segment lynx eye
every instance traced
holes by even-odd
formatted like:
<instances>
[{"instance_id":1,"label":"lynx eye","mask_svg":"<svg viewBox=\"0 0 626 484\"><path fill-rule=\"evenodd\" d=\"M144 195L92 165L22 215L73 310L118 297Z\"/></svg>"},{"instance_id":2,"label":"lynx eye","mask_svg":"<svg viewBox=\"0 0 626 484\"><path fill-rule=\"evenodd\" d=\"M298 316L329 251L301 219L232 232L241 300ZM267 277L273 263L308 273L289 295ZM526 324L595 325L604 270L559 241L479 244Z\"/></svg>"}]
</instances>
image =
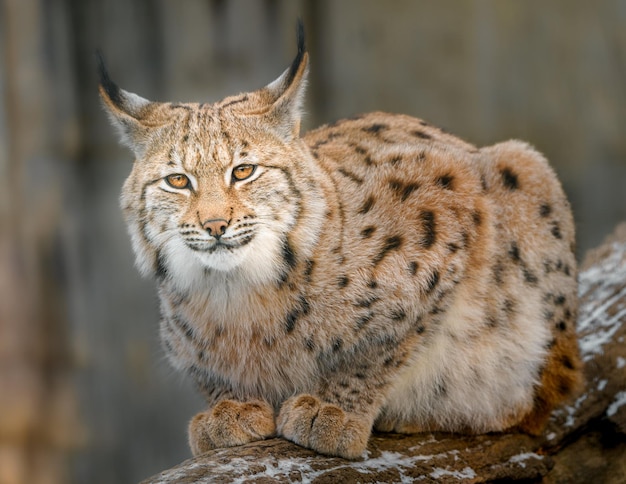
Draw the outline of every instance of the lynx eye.
<instances>
[{"instance_id":1,"label":"lynx eye","mask_svg":"<svg viewBox=\"0 0 626 484\"><path fill-rule=\"evenodd\" d=\"M233 180L237 181L241 181L246 179L250 177L254 173L256 169L256 165L247 164L243 164L238 166L234 168L232 172L232 176Z\"/></svg>"},{"instance_id":2,"label":"lynx eye","mask_svg":"<svg viewBox=\"0 0 626 484\"><path fill-rule=\"evenodd\" d=\"M190 187L190 180L186 175L182 174L172 174L165 178L167 184L174 188L179 189L184 189Z\"/></svg>"}]
</instances>

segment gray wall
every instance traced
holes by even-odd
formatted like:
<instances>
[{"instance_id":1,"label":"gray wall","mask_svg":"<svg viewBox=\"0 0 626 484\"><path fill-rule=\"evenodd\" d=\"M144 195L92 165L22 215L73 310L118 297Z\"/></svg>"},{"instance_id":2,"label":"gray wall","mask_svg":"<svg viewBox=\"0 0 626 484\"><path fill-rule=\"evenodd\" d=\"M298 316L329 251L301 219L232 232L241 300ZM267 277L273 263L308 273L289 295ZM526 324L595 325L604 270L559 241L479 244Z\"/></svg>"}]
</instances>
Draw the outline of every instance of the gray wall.
<instances>
[{"instance_id":1,"label":"gray wall","mask_svg":"<svg viewBox=\"0 0 626 484\"><path fill-rule=\"evenodd\" d=\"M377 0L184 0L3 0L0 16L0 363L0 482L61 482L134 482L188 457L185 422L203 405L186 380L168 368L158 344L156 297L152 283L138 277L117 201L122 182L131 169L131 154L119 147L98 102L93 51L98 46L105 52L112 76L123 88L156 100L211 101L236 92L258 88L276 78L295 55L295 18L305 19L311 56L311 75L305 128L370 109L416 114L480 146L509 138L526 139L547 155L560 176L572 202L578 226L579 253L597 244L626 213L626 1L622 0L441 0L437 1Z\"/></svg>"}]
</instances>

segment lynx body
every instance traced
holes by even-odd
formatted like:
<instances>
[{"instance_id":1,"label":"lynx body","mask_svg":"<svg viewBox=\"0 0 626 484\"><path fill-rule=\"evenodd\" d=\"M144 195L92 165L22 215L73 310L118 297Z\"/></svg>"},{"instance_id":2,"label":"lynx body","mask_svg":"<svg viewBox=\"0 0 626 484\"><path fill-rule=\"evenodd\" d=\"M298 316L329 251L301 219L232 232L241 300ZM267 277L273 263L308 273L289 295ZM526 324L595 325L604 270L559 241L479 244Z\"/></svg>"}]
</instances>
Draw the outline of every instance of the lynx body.
<instances>
[{"instance_id":1,"label":"lynx body","mask_svg":"<svg viewBox=\"0 0 626 484\"><path fill-rule=\"evenodd\" d=\"M154 103L116 87L101 64L101 97L112 120L137 158L120 198L140 271L157 280L161 309L161 338L172 365L190 375L207 398L208 409L192 419L188 433L193 454L279 435L322 453L356 459L364 452L371 429L402 432L432 431L487 432L513 428L540 433L552 409L576 390L580 382L580 366L574 324L577 312L574 230L570 209L559 182L543 157L524 142L511 141L480 149L420 120L408 116L373 113L327 125L300 137L300 116L308 59L301 34L298 54L289 70L266 88L211 104Z\"/></svg>"}]
</instances>

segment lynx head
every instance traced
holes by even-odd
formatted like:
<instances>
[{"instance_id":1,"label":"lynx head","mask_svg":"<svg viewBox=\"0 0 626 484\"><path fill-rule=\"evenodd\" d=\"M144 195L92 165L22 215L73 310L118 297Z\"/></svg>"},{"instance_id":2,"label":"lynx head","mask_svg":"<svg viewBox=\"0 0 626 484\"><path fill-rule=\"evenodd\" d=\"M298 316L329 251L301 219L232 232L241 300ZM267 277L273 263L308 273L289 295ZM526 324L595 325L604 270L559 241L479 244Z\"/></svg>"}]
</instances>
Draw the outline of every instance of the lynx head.
<instances>
[{"instance_id":1,"label":"lynx head","mask_svg":"<svg viewBox=\"0 0 626 484\"><path fill-rule=\"evenodd\" d=\"M240 276L249 281L260 283L279 278L293 264L298 250L306 252L319 230L324 209L321 195L310 188L315 182L315 168L309 154L299 136L301 109L307 71L308 55L305 50L303 28L298 26L298 52L291 66L276 80L260 90L227 98L215 104L175 103L152 102L118 87L110 78L100 57L100 96L113 125L118 128L122 142L134 152L135 160L132 172L124 184L121 202L132 240L138 266L143 273L171 279L183 286L191 285L210 274L226 277ZM304 211L303 204L313 205Z\"/></svg>"}]
</instances>

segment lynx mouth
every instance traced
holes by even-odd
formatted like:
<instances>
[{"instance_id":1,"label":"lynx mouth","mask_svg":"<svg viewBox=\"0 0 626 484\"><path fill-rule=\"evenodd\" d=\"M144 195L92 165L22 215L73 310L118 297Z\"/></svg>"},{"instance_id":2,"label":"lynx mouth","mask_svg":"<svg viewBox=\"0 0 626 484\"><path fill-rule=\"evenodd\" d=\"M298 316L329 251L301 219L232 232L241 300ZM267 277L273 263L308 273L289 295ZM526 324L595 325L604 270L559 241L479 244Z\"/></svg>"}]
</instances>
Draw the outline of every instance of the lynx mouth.
<instances>
[{"instance_id":1,"label":"lynx mouth","mask_svg":"<svg viewBox=\"0 0 626 484\"><path fill-rule=\"evenodd\" d=\"M209 253L209 254L218 252L231 251L244 246L251 242L255 236L252 235L248 235L235 239L219 239L213 242L214 243L204 242L200 243L195 241L185 241L187 247L196 252Z\"/></svg>"}]
</instances>

